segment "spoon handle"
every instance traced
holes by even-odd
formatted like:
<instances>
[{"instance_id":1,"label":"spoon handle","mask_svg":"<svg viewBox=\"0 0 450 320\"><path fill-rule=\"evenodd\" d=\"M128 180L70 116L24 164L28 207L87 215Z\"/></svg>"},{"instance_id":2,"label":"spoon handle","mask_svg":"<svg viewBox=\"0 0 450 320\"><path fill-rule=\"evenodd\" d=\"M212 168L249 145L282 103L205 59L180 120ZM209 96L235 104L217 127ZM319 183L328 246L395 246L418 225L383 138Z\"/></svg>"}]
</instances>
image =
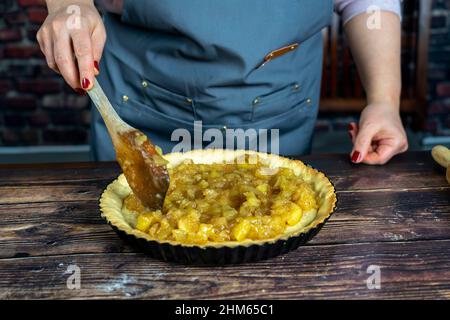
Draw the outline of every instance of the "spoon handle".
<instances>
[{"instance_id":1,"label":"spoon handle","mask_svg":"<svg viewBox=\"0 0 450 320\"><path fill-rule=\"evenodd\" d=\"M128 124L123 121L112 106L101 87L97 80L95 81L92 89L87 92L103 119L112 138L118 133L132 129Z\"/></svg>"}]
</instances>

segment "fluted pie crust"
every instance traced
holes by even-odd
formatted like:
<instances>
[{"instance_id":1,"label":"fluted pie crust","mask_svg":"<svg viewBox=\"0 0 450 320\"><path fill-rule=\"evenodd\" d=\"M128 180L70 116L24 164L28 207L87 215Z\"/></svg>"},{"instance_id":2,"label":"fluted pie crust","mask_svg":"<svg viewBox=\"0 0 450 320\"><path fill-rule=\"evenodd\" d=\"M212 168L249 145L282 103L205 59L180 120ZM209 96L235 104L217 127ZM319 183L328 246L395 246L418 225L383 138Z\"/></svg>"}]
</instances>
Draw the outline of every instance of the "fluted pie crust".
<instances>
[{"instance_id":1,"label":"fluted pie crust","mask_svg":"<svg viewBox=\"0 0 450 320\"><path fill-rule=\"evenodd\" d=\"M236 151L213 149L209 150L198 150L182 153L172 153L163 156L169 162L168 167L172 168L189 159L196 164L207 164L231 162L247 155L256 155L259 161L272 168L285 167L291 169L296 176L300 176L303 180L313 186L318 203L317 212L305 213L297 225L287 227L284 233L271 239L255 240L247 239L243 241L209 242L205 244L192 244L180 243L172 240L158 241L148 234L134 228L136 217L122 208L124 199L130 194L131 190L123 174L110 184L101 196L100 203L101 214L112 226L126 234L144 240L172 245L188 247L215 248L258 245L267 244L297 236L310 230L322 225L334 211L337 199L334 187L328 178L322 173L298 160L293 160L276 155L242 150Z\"/></svg>"}]
</instances>

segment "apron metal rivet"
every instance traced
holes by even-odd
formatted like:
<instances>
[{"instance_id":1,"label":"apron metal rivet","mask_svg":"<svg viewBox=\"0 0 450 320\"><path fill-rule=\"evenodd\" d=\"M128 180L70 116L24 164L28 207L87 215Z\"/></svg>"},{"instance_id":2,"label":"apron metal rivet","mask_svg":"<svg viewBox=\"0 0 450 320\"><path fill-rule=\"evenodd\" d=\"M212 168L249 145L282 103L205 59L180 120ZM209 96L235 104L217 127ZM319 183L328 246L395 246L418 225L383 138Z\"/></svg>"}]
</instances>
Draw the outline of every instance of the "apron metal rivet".
<instances>
[{"instance_id":1,"label":"apron metal rivet","mask_svg":"<svg viewBox=\"0 0 450 320\"><path fill-rule=\"evenodd\" d=\"M192 103L192 99L188 98L186 98L186 102L190 104Z\"/></svg>"},{"instance_id":2,"label":"apron metal rivet","mask_svg":"<svg viewBox=\"0 0 450 320\"><path fill-rule=\"evenodd\" d=\"M122 99L125 103L126 102L129 100L129 97L126 95L123 95Z\"/></svg>"},{"instance_id":3,"label":"apron metal rivet","mask_svg":"<svg viewBox=\"0 0 450 320\"><path fill-rule=\"evenodd\" d=\"M300 85L299 84L295 84L293 87L294 92L295 91L298 91L300 89Z\"/></svg>"},{"instance_id":4,"label":"apron metal rivet","mask_svg":"<svg viewBox=\"0 0 450 320\"><path fill-rule=\"evenodd\" d=\"M227 126L224 126L220 129L224 132L227 130Z\"/></svg>"},{"instance_id":5,"label":"apron metal rivet","mask_svg":"<svg viewBox=\"0 0 450 320\"><path fill-rule=\"evenodd\" d=\"M311 104L312 100L308 98L307 101L306 99L307 104Z\"/></svg>"},{"instance_id":6,"label":"apron metal rivet","mask_svg":"<svg viewBox=\"0 0 450 320\"><path fill-rule=\"evenodd\" d=\"M142 81L142 85L144 88L148 87L148 83L146 81Z\"/></svg>"},{"instance_id":7,"label":"apron metal rivet","mask_svg":"<svg viewBox=\"0 0 450 320\"><path fill-rule=\"evenodd\" d=\"M259 98L255 98L253 101L253 105L255 105L259 103Z\"/></svg>"}]
</instances>

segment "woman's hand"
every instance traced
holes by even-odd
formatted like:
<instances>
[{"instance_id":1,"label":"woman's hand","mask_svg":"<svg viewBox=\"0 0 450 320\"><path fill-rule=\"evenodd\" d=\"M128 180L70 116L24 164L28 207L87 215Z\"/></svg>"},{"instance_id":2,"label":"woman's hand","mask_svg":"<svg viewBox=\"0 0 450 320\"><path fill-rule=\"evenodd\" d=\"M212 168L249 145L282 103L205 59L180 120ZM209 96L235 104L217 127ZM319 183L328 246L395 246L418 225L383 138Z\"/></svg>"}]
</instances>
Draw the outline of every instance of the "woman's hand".
<instances>
[{"instance_id":1,"label":"woman's hand","mask_svg":"<svg viewBox=\"0 0 450 320\"><path fill-rule=\"evenodd\" d=\"M375 28L368 28L368 21L373 18L373 13L365 13L357 15L345 24L345 29L348 39L367 97L368 105L362 113L358 127L355 123L350 123L350 132L354 146L351 155L351 159L353 163L384 164L397 154L407 150L407 138L399 114L399 104L401 93L401 65L400 61L401 51L401 25L400 18L397 14L387 11L378 11L379 26Z\"/></svg>"},{"instance_id":2,"label":"woman's hand","mask_svg":"<svg viewBox=\"0 0 450 320\"><path fill-rule=\"evenodd\" d=\"M83 93L91 88L94 82L94 76L98 74L99 70L98 63L102 54L106 38L106 32L101 18L92 0L47 0L47 5L49 14L37 34L37 39L41 49L45 56L49 67L63 76L65 80L73 89L79 93Z\"/></svg>"},{"instance_id":3,"label":"woman's hand","mask_svg":"<svg viewBox=\"0 0 450 320\"><path fill-rule=\"evenodd\" d=\"M408 143L406 134L399 115L398 108L393 108L392 105L384 103L374 103L367 106L361 114L359 126L353 122L349 124L349 132L354 146L350 156L353 163L364 163L374 165L380 165L384 164L397 154L404 152L408 149Z\"/></svg>"}]
</instances>

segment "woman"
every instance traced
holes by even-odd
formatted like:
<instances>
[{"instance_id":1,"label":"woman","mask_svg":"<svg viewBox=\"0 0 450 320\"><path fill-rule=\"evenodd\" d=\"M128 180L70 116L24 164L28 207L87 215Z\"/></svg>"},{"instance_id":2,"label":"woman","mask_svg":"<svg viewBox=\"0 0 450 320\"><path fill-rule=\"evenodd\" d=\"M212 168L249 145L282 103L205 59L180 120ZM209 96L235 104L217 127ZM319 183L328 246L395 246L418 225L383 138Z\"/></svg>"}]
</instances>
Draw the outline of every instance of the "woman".
<instances>
[{"instance_id":1,"label":"woman","mask_svg":"<svg viewBox=\"0 0 450 320\"><path fill-rule=\"evenodd\" d=\"M349 123L349 132L354 146L350 156L353 163L384 164L395 155L407 150L407 139L399 114L400 85L400 0L371 0L247 0L208 1L194 0L139 1L135 0L103 0L98 3L106 9L103 20L91 0L47 0L49 15L36 36L50 67L61 74L70 86L78 92L91 89L95 75L123 119L144 131L154 142L168 151L179 141L171 141L171 134L181 127L194 131L194 121L202 121L203 128L226 132L230 129L255 129L258 133L263 129L279 129L279 153L286 155L308 153L318 109L322 60L322 42L321 31L331 20L333 8L344 16L345 29L367 96L367 105L361 115L359 124ZM114 159L114 152L105 127L97 112L93 111L92 144L96 160ZM370 5L377 5L381 10L373 16L366 12ZM108 40L104 47L107 30Z\"/></svg>"}]
</instances>

